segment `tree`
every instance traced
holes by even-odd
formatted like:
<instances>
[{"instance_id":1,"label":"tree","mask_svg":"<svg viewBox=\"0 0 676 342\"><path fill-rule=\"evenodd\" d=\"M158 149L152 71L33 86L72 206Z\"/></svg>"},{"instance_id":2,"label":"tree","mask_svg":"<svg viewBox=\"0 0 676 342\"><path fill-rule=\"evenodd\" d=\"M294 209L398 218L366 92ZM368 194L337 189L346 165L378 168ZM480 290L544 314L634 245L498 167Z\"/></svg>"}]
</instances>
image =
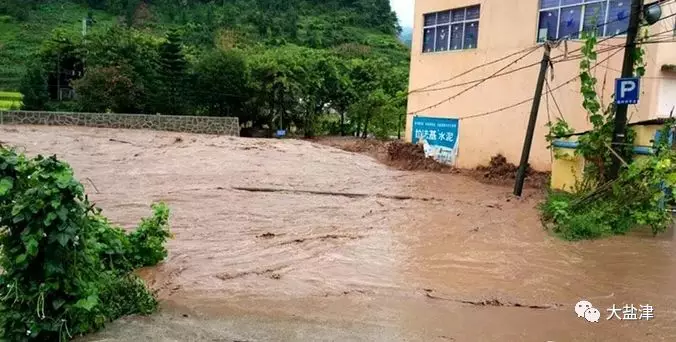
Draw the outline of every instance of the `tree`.
<instances>
[{"instance_id":1,"label":"tree","mask_svg":"<svg viewBox=\"0 0 676 342\"><path fill-rule=\"evenodd\" d=\"M160 46L160 74L162 82L162 103L165 105L161 107L163 113L176 115L177 114L185 114L185 98L186 67L187 63L183 54L180 35L177 30L171 30L167 35L166 41Z\"/></svg>"},{"instance_id":2,"label":"tree","mask_svg":"<svg viewBox=\"0 0 676 342\"><path fill-rule=\"evenodd\" d=\"M194 70L194 92L192 97L196 100L194 105L200 112L208 115L225 116L238 116L241 122L246 122L252 119L245 109L245 102L250 95L248 67L241 53L234 50L224 52L220 51L214 51L199 61Z\"/></svg>"},{"instance_id":3,"label":"tree","mask_svg":"<svg viewBox=\"0 0 676 342\"><path fill-rule=\"evenodd\" d=\"M160 41L151 36L146 35L134 29L128 29L123 27L115 26L108 30L90 35L87 47L87 72L93 69L99 69L111 67L118 68L131 80L137 93L133 94L136 103L128 105L128 108L134 108L134 113L158 113L158 107L162 107L165 100L161 81L158 74Z\"/></svg>"},{"instance_id":4,"label":"tree","mask_svg":"<svg viewBox=\"0 0 676 342\"><path fill-rule=\"evenodd\" d=\"M139 83L133 81L137 77L131 69L127 67L115 66L89 69L86 75L81 79L74 81L73 85L78 95L78 100L82 110L93 112L137 113L142 111L140 107L143 103L139 99L143 97L144 91L142 87Z\"/></svg>"},{"instance_id":5,"label":"tree","mask_svg":"<svg viewBox=\"0 0 676 342\"><path fill-rule=\"evenodd\" d=\"M258 113L256 123L260 125L274 123L281 128L289 128L293 122L302 125L303 115L298 112L299 101L302 97L305 77L304 54L312 52L311 50L292 45L287 45L274 49L268 49L261 53L251 56L251 74L254 81L252 85L255 93L255 101L261 108Z\"/></svg>"},{"instance_id":6,"label":"tree","mask_svg":"<svg viewBox=\"0 0 676 342\"><path fill-rule=\"evenodd\" d=\"M44 110L46 105L49 100L49 94L48 90L47 77L42 67L37 64L33 64L28 70L22 79L20 87L20 91L23 95L23 104L22 109L29 110Z\"/></svg>"}]
</instances>

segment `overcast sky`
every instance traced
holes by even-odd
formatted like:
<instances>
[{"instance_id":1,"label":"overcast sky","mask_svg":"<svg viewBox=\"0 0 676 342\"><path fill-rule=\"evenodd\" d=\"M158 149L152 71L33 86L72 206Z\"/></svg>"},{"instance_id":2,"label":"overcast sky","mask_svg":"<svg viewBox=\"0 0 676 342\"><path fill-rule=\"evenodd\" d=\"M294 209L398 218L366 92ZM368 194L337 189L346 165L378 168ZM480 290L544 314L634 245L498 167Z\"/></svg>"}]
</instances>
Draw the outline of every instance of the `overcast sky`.
<instances>
[{"instance_id":1,"label":"overcast sky","mask_svg":"<svg viewBox=\"0 0 676 342\"><path fill-rule=\"evenodd\" d=\"M405 27L413 27L413 16L414 0L390 0L391 2L392 9L396 12L402 26Z\"/></svg>"}]
</instances>

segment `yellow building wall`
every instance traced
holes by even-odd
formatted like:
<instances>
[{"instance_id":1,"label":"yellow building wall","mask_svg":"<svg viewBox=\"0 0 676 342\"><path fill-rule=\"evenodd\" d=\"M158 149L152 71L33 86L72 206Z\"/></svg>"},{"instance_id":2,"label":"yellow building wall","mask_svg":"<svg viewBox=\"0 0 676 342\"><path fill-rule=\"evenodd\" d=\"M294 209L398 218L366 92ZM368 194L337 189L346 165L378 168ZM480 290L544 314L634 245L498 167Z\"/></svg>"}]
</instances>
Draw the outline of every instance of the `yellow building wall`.
<instances>
[{"instance_id":1,"label":"yellow building wall","mask_svg":"<svg viewBox=\"0 0 676 342\"><path fill-rule=\"evenodd\" d=\"M575 155L575 149L571 148L567 148L553 147L555 157L552 163L551 185L551 189L573 192L577 183L582 180L584 165L584 160L582 157ZM658 125L636 125L631 127L636 134L634 145L642 147L652 147L655 134L664 126ZM634 158L637 159L648 157L645 155L634 154ZM577 138L565 139L565 141L577 141Z\"/></svg>"},{"instance_id":2,"label":"yellow building wall","mask_svg":"<svg viewBox=\"0 0 676 342\"><path fill-rule=\"evenodd\" d=\"M490 157L500 153L513 163L519 162L532 101L528 101L520 105L513 105L533 97L539 67L535 66L501 77L488 80L452 99L448 99L469 87L469 85L440 89L447 86L487 77L514 61L518 56L479 69L447 82L443 82L469 69L536 45L539 5L539 0L416 0L409 87L408 110L405 138L412 142L412 119L413 115L459 118L459 149L456 167L471 168L489 163ZM423 27L424 14L467 6L481 4L479 27L478 48L469 50L422 53ZM665 110L669 103L657 105L657 97L665 77L660 70L661 64L672 63L676 53L676 44L646 44L648 66L646 76L641 83L642 93L640 103L628 109L632 123L670 114ZM567 83L579 74L579 59L555 63L548 79L552 88L568 83L552 93L565 118L576 131L584 131L590 128L582 105L579 80ZM559 115L552 98L543 95L529 161L533 168L544 171L552 169L545 136L548 130L545 125ZM622 63L622 50L595 69L598 85L606 84L603 94L604 105L609 103L615 78L619 77ZM580 41L569 41L552 51L552 58L560 58L581 46ZM542 47L510 67L508 70L539 62L542 58ZM671 18L650 27L652 33L661 33L668 27L675 27ZM623 45L625 38L619 37L604 42L599 48ZM599 61L609 56L615 51L598 54ZM663 16L670 15L671 7L665 8ZM506 107L511 107L491 114L486 114ZM662 97L661 102L672 101ZM435 83L431 88L420 90Z\"/></svg>"}]
</instances>

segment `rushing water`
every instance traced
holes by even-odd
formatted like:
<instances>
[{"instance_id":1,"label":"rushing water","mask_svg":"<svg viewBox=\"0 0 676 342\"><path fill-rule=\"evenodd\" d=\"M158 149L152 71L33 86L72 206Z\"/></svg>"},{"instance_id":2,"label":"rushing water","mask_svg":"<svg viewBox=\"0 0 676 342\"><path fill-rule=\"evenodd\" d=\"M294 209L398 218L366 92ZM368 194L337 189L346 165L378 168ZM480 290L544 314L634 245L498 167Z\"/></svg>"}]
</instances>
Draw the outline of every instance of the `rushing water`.
<instances>
[{"instance_id":1,"label":"rushing water","mask_svg":"<svg viewBox=\"0 0 676 342\"><path fill-rule=\"evenodd\" d=\"M142 336L159 341L239 340L492 341L660 341L676 341L676 259L672 232L657 238L641 233L598 241L571 243L560 241L543 230L535 208L542 196L532 189L521 199L511 198L509 188L485 185L459 175L394 171L365 156L300 141L252 140L180 134L155 132L69 128L3 126L0 130L2 142L25 148L28 153L56 154L71 163L94 200L113 221L131 229L142 216L148 215L150 201L165 200L172 209L172 229L177 237L169 243L170 256L164 265L140 272L163 300L164 314L152 318L115 324L108 333L116 340L133 340ZM655 318L650 320L606 320L611 305L652 305ZM581 299L588 299L601 313L600 323L590 323L576 316L572 307Z\"/></svg>"}]
</instances>

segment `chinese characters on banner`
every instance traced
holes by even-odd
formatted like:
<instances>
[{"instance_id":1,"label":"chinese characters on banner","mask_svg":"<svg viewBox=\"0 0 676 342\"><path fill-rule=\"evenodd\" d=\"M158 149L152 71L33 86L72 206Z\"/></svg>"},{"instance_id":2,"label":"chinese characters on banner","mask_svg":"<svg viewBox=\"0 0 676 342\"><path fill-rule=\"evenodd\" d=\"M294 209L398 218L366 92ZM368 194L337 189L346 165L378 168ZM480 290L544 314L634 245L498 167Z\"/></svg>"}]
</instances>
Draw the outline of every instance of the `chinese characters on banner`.
<instances>
[{"instance_id":1,"label":"chinese characters on banner","mask_svg":"<svg viewBox=\"0 0 676 342\"><path fill-rule=\"evenodd\" d=\"M426 156L431 157L440 162L448 164L454 164L458 151L458 132L459 120L450 118L439 118L418 116L414 116L413 121L412 144L422 143L424 147Z\"/></svg>"}]
</instances>

